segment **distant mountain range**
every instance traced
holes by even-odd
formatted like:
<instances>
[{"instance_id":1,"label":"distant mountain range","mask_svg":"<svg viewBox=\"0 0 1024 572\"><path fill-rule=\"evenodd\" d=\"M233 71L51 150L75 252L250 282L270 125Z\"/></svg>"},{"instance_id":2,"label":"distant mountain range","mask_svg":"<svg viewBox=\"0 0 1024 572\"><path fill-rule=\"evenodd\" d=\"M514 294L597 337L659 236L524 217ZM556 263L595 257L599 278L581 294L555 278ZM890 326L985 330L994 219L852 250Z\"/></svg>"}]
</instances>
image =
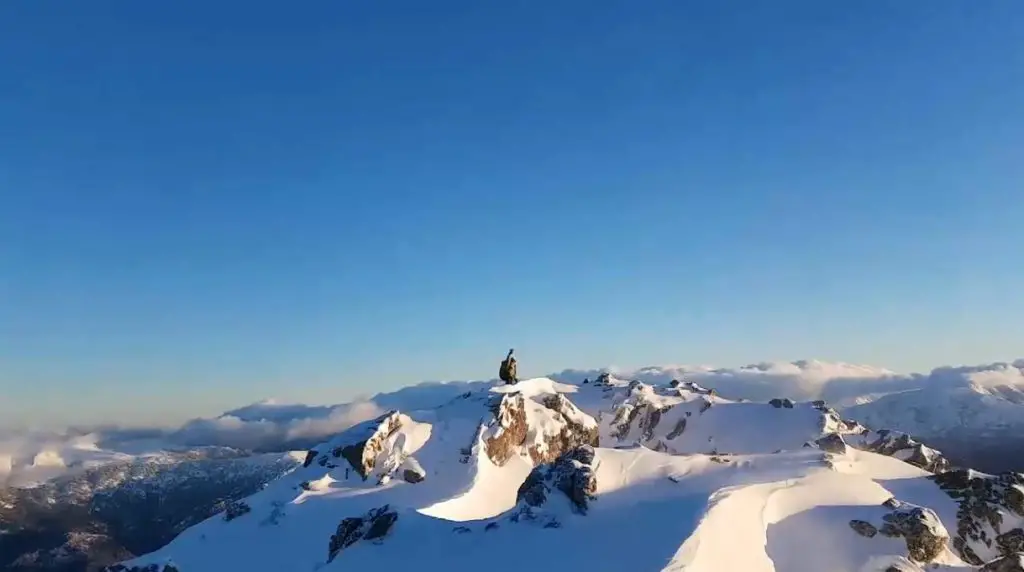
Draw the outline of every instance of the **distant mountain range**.
<instances>
[{"instance_id":1,"label":"distant mountain range","mask_svg":"<svg viewBox=\"0 0 1024 572\"><path fill-rule=\"evenodd\" d=\"M246 497L297 466L305 450L357 424L376 418L390 410L425 411L463 395L492 388L494 381L426 382L360 401L330 406L314 406L266 401L235 409L212 419L196 419L175 430L102 428L66 434L0 439L0 481L19 486L0 489L0 570L87 570L157 549L183 530L221 510L232 501ZM558 382L580 387L606 374L656 387L668 387L675 380L714 389L720 398L763 403L776 398L803 401L824 400L847 418L871 427L903 431L942 451L953 464L987 471L1024 470L1024 360L967 367L941 367L928 374L901 374L875 367L807 360L789 363L764 363L735 368L663 366L624 371L612 369L566 370L547 376Z\"/></svg>"}]
</instances>

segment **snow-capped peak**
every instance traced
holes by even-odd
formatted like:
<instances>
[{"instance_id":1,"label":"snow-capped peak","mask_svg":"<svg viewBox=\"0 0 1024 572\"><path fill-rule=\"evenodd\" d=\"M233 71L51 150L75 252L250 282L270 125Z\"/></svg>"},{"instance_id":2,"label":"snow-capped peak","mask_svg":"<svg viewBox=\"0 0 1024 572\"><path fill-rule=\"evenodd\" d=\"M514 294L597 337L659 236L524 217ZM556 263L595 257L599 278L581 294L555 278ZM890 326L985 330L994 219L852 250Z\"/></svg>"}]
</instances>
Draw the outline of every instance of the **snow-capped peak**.
<instances>
[{"instance_id":1,"label":"snow-capped peak","mask_svg":"<svg viewBox=\"0 0 1024 572\"><path fill-rule=\"evenodd\" d=\"M781 396L762 401L729 399L703 380L676 379L660 384L626 379L605 373L572 384L544 378L468 391L437 407L419 410L392 410L330 438L308 452L303 467L184 533L162 550L125 563L128 568L172 562L181 571L343 569L532 570L686 570L690 572L729 570L775 572L919 570L926 566L964 569L976 559L1012 558L1012 545L993 551L973 529L1011 544L1024 517L1024 478L953 472L940 453L903 434L867 429L822 402L797 401ZM1005 512L1000 523L986 525L973 507L983 498L989 510Z\"/></svg>"}]
</instances>

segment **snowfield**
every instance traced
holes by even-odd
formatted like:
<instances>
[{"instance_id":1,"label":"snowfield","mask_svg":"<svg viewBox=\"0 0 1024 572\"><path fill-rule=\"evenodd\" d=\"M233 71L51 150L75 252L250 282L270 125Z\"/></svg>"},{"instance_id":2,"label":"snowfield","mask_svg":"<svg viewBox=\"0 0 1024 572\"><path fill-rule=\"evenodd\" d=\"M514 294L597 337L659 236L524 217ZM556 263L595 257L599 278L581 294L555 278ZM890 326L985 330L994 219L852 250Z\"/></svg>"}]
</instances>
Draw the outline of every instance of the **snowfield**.
<instances>
[{"instance_id":1,"label":"snowfield","mask_svg":"<svg viewBox=\"0 0 1024 572\"><path fill-rule=\"evenodd\" d=\"M975 569L986 561L992 571L1009 572L1024 546L1024 475L995 476L951 469L941 455L902 434L872 430L844 418L825 402L739 401L724 398L709 384L672 380L651 384L605 374L570 382L538 377L512 386L471 387L438 407L389 412L344 431L311 448L301 467L219 514L189 529L160 551L123 563L124 570L224 571L381 570L509 571L536 570L743 572L864 572Z\"/></svg>"}]
</instances>

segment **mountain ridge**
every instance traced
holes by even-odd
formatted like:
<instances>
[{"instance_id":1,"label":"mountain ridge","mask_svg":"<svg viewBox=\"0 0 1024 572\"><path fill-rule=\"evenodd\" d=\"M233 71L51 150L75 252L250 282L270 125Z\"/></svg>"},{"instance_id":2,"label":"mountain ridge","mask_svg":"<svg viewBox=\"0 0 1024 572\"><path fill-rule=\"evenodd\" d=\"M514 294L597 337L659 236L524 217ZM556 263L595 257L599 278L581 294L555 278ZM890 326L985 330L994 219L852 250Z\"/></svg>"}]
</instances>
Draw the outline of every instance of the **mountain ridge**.
<instances>
[{"instance_id":1,"label":"mountain ridge","mask_svg":"<svg viewBox=\"0 0 1024 572\"><path fill-rule=\"evenodd\" d=\"M237 517L214 517L185 532L163 549L110 570L221 570L228 566L252 570L319 569L343 561L346 567L416 566L449 570L510 570L540 563L533 556L544 553L543 570L574 566L594 570L845 570L920 570L924 567L963 570L1013 557L1024 509L1014 503L1023 475L995 477L951 467L941 454L901 433L866 428L821 401L798 402L783 397L764 402L727 399L693 381L654 385L604 374L576 385L544 378L466 392L431 410L392 412L348 430L310 450L302 467L246 500ZM602 548L587 540L596 534L637 540L640 553ZM837 545L832 553L792 552L808 536ZM994 524L977 515L981 505L1014 515ZM502 546L518 548L496 562L491 555ZM1001 542L997 551L986 540L986 529ZM676 505L671 527L661 510ZM275 513L280 518L270 527L264 522ZM663 527L642 525L646 517Z\"/></svg>"}]
</instances>

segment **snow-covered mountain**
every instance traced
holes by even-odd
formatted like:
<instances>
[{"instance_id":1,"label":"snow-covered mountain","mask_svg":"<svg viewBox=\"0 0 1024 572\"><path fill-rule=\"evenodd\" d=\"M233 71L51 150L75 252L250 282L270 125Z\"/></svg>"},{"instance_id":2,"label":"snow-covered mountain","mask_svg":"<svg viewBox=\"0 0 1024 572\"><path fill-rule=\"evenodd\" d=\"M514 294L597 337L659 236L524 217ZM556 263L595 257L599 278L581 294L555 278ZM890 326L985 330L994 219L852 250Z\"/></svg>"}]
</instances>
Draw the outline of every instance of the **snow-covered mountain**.
<instances>
[{"instance_id":1,"label":"snow-covered mountain","mask_svg":"<svg viewBox=\"0 0 1024 572\"><path fill-rule=\"evenodd\" d=\"M113 461L54 479L34 487L0 489L0 570L10 571L47 570L93 570L136 554L143 554L163 546L183 530L222 510L225 504L256 492L267 483L301 465L302 453L251 455L246 452L227 448L207 447L188 451L164 453Z\"/></svg>"},{"instance_id":2,"label":"snow-covered mountain","mask_svg":"<svg viewBox=\"0 0 1024 572\"><path fill-rule=\"evenodd\" d=\"M301 467L185 532L157 552L125 562L111 570L199 571L287 571L331 569L530 570L859 572L981 569L990 572L1024 571L1024 474L990 475L952 467L940 453L901 433L868 429L820 401L810 402L777 397L767 401L732 400L691 381L650 384L604 375L569 384L542 377L512 385L471 389L432 409L391 411L339 433L308 451Z\"/></svg>"}]
</instances>

